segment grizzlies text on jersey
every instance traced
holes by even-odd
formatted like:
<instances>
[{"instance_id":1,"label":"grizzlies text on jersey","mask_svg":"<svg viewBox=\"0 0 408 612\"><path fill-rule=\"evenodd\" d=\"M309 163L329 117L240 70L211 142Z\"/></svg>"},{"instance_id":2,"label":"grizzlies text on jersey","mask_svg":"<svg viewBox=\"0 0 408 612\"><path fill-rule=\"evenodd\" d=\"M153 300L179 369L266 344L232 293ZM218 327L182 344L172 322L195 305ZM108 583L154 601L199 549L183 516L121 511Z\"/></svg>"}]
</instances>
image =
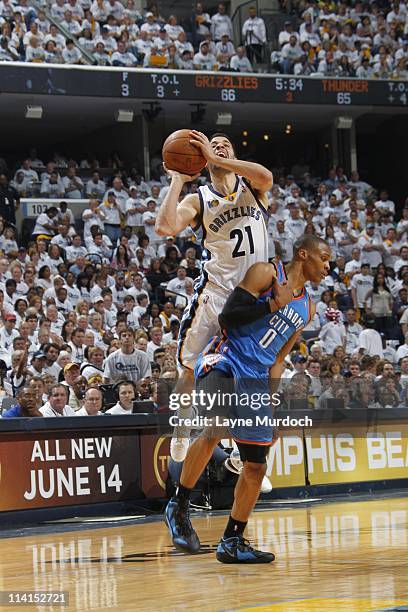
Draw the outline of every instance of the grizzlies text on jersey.
<instances>
[{"instance_id":1,"label":"grizzlies text on jersey","mask_svg":"<svg viewBox=\"0 0 408 612\"><path fill-rule=\"evenodd\" d=\"M207 277L209 281L229 292L241 281L244 275L251 265L260 261L267 261L268 257L267 212L256 197L248 182L241 177L237 177L234 192L228 196L224 196L216 192L212 186L203 186L199 188L201 222L203 230L203 245L205 250L206 260L203 265L203 272Z\"/></svg>"}]
</instances>

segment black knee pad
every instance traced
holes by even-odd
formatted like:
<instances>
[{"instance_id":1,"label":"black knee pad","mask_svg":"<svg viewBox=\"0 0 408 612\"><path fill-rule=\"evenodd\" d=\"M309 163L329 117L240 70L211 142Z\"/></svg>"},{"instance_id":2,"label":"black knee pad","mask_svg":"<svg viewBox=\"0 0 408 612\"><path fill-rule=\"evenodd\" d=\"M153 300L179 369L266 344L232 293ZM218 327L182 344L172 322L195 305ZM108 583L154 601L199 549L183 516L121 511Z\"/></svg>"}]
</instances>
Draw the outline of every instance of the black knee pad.
<instances>
[{"instance_id":1,"label":"black knee pad","mask_svg":"<svg viewBox=\"0 0 408 612\"><path fill-rule=\"evenodd\" d=\"M236 442L238 448L240 453L241 459L243 462L247 461L252 463L265 464L270 449L270 445L248 444L240 442Z\"/></svg>"}]
</instances>

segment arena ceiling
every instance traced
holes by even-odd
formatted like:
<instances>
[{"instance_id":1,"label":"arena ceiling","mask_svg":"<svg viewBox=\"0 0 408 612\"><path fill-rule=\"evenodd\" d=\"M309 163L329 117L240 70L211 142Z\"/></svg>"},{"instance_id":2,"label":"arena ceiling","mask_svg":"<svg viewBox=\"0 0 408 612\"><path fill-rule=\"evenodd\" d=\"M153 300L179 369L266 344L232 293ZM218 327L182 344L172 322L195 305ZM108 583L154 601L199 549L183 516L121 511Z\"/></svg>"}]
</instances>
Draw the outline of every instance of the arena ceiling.
<instances>
[{"instance_id":1,"label":"arena ceiling","mask_svg":"<svg viewBox=\"0 0 408 612\"><path fill-rule=\"evenodd\" d=\"M15 148L16 140L39 139L43 145L86 134L98 129L115 124L115 112L120 109L133 110L135 117L141 116L143 108L148 108L149 102L144 103L139 100L125 100L121 98L99 98L19 95L1 93L0 98L0 122L3 146ZM226 104L221 102L204 104L205 114L197 127L203 131L216 129L217 113L232 113L232 125L222 128L232 133L246 129L256 131L279 130L288 122L295 123L297 132L312 132L330 126L338 116L348 116L375 129L379 124L397 114L406 115L406 110L402 108L385 109L359 106L335 106L243 104ZM192 126L191 113L198 106L188 101L174 101L161 102L162 110L155 121L167 130ZM26 105L36 105L43 107L43 119L25 119ZM128 124L130 130L137 124Z\"/></svg>"}]
</instances>

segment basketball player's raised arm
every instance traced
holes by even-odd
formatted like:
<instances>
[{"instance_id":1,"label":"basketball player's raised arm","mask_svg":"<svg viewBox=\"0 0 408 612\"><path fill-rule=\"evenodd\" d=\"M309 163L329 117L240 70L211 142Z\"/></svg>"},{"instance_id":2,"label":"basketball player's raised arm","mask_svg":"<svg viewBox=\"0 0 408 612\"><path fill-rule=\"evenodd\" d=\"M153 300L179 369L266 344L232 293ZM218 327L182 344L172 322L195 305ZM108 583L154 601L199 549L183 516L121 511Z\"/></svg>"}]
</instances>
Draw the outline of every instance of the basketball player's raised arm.
<instances>
[{"instance_id":1,"label":"basketball player's raised arm","mask_svg":"<svg viewBox=\"0 0 408 612\"><path fill-rule=\"evenodd\" d=\"M273 177L272 172L260 164L253 162L239 160L235 158L225 157L216 154L215 149L203 133L193 130L191 132L192 136L191 143L200 149L208 164L212 164L219 167L244 177L250 182L252 188L259 192L260 197L272 188L273 184Z\"/></svg>"},{"instance_id":2,"label":"basketball player's raised arm","mask_svg":"<svg viewBox=\"0 0 408 612\"><path fill-rule=\"evenodd\" d=\"M267 315L277 311L293 299L293 294L292 289L286 281L282 284L279 284L276 273L276 267L272 264L259 262L251 266L248 270L242 282L234 290L228 298L222 312L219 317L219 321L221 328L227 330L231 328L251 323ZM272 287L273 285L273 297L262 303L257 302L259 295Z\"/></svg>"},{"instance_id":3,"label":"basketball player's raised arm","mask_svg":"<svg viewBox=\"0 0 408 612\"><path fill-rule=\"evenodd\" d=\"M179 199L184 183L194 180L198 175L193 177L176 172L167 170L168 173L171 177L171 182L168 190L158 212L155 225L155 230L157 234L163 236L170 235L175 236L190 225L195 226L199 216L200 206L198 194L188 194L179 204Z\"/></svg>"}]
</instances>

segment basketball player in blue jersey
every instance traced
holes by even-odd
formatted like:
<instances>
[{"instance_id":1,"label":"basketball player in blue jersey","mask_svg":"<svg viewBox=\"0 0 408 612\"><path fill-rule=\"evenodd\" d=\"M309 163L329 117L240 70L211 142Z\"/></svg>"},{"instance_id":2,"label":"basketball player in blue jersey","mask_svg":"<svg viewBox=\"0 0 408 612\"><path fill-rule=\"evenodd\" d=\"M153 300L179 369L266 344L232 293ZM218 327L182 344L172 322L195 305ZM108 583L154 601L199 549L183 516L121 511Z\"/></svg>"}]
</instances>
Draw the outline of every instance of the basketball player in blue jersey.
<instances>
[{"instance_id":1,"label":"basketball player in blue jersey","mask_svg":"<svg viewBox=\"0 0 408 612\"><path fill-rule=\"evenodd\" d=\"M176 235L189 226L195 229L202 228L203 234L204 260L201 277L196 281L194 298L186 309L181 323L178 344L178 362L181 370L176 393L191 393L194 386L194 369L198 357L213 336L219 333L218 315L222 310L228 296L242 279L250 266L258 261L268 261L267 211L268 205L267 192L272 188L273 180L271 172L260 164L236 159L233 145L225 134L214 134L209 141L203 133L192 130L190 142L199 149L207 161L211 184L199 187L197 194L189 194L179 203L179 199L184 184L197 178L168 170L171 180L169 189L157 215L155 230L160 235ZM176 461L184 460L188 447L190 429L178 428L171 441L171 456ZM185 418L191 415L191 408L187 407L178 414ZM282 287L281 291L288 292L288 287Z\"/></svg>"},{"instance_id":2,"label":"basketball player in blue jersey","mask_svg":"<svg viewBox=\"0 0 408 612\"><path fill-rule=\"evenodd\" d=\"M253 264L247 272L243 280L228 298L219 319L224 334L214 350L201 354L195 369L197 389L213 395L220 391L235 394L239 399L230 406L229 430L237 445L244 465L235 489L234 502L227 526L216 552L217 560L224 563L269 563L275 559L272 553L255 550L242 535L259 494L262 481L266 471L266 458L273 440L273 426L264 422L263 416L272 419L272 407L270 403L255 411L250 402L239 401L243 393L259 398L259 393L272 392L277 389L284 366L284 360L298 339L302 330L314 316L315 309L304 286L307 281L320 283L329 272L330 248L324 240L312 235L304 235L295 242L293 259L286 270L282 262ZM189 519L189 501L191 492L212 454L214 447L226 435L222 428L211 426L191 444L186 457L175 497L171 499L166 509L166 522L175 546L182 551L193 553L199 551L200 543ZM290 300L284 307L274 300L274 285L287 278L293 293ZM243 426L234 426L235 417L246 420Z\"/></svg>"}]
</instances>

